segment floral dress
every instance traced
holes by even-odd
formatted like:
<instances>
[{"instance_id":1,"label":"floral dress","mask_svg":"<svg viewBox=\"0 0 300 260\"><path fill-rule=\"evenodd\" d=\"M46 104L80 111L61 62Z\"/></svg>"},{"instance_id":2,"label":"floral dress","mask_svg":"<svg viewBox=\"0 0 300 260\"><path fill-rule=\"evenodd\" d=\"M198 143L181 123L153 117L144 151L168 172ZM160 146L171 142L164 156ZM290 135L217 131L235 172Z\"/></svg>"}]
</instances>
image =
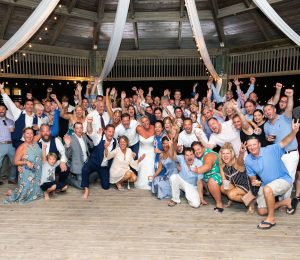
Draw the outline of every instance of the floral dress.
<instances>
[{"instance_id":1,"label":"floral dress","mask_svg":"<svg viewBox=\"0 0 300 260\"><path fill-rule=\"evenodd\" d=\"M18 185L11 195L7 197L4 201L5 204L14 203L20 203L24 204L43 197L43 193L40 188L40 184L42 168L42 151L36 142L32 145L27 145L25 153L23 157L24 160L27 160L34 164L33 169L31 169L26 166L22 166L22 173L19 174Z\"/></svg>"}]
</instances>

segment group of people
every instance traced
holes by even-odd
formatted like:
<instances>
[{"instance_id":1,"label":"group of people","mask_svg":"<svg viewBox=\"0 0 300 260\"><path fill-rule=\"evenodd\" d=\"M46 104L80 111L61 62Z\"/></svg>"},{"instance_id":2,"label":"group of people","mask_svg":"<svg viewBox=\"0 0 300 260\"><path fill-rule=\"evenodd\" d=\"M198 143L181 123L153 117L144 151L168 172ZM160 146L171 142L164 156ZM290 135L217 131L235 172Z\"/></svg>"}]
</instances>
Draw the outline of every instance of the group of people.
<instances>
[{"instance_id":1,"label":"group of people","mask_svg":"<svg viewBox=\"0 0 300 260\"><path fill-rule=\"evenodd\" d=\"M14 101L5 93L4 84L0 84L0 90L3 102L0 106L0 167L5 156L10 160L10 168L3 171L1 178L17 185L16 189L8 191L4 203L27 203L43 197L48 200L53 192L65 192L70 185L82 190L84 199L88 198L90 191L89 185L99 179L102 188L106 190L113 184L119 190L134 188L149 190L160 199L169 199L168 206L172 207L179 204L182 190L190 206L195 208L207 205L206 196L211 196L215 204L214 211L221 213L234 202L243 203L249 214L254 214L257 203L257 213L267 217L256 226L260 229L270 229L276 224L274 213L275 209L280 208L285 210L287 214L294 214L300 197L300 174L297 170L299 159L297 138L300 124L295 118L300 118L299 108L294 108L292 88L284 88L280 82L276 84L276 92L265 105L259 104L255 89L256 79L251 76L249 86L244 89L238 78L229 83L225 96L221 97L210 77L207 82L207 93L200 99L201 91L194 84L190 98L182 98L181 91L177 88L172 95L169 89L164 90L163 96L153 96L153 87L149 88L146 94L142 88L134 87L126 92L107 88L104 96L95 94L98 78L93 85L87 84L84 95L81 84L77 84L74 95L74 107L70 103L68 97L64 96L59 100L49 87L47 91L47 97L41 101L28 92L24 104ZM223 204L222 194L228 198L227 204ZM297 193L292 197L293 184Z\"/></svg>"}]
</instances>

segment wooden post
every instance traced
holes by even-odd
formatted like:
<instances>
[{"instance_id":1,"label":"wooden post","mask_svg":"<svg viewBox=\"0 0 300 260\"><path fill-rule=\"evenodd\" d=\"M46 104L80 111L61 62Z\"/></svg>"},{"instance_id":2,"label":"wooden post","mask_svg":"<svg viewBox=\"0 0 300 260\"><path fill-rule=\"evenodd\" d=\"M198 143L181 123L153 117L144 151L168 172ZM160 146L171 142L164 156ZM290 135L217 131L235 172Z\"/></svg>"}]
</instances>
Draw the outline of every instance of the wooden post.
<instances>
[{"instance_id":1,"label":"wooden post","mask_svg":"<svg viewBox=\"0 0 300 260\"><path fill-rule=\"evenodd\" d=\"M222 48L218 54L216 56L216 62L215 67L216 71L220 76L222 79L222 86L220 91L220 95L223 96L225 93L227 89L227 85L228 77L229 59L228 50L223 48Z\"/></svg>"}]
</instances>

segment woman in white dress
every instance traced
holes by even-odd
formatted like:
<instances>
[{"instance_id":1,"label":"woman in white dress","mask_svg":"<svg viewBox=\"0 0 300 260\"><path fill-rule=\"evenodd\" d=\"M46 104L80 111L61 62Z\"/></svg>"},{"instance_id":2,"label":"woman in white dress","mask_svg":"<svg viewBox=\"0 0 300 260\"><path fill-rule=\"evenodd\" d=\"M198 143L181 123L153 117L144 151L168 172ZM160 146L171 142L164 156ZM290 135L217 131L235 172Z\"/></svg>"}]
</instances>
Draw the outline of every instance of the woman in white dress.
<instances>
[{"instance_id":1,"label":"woman in white dress","mask_svg":"<svg viewBox=\"0 0 300 260\"><path fill-rule=\"evenodd\" d=\"M139 164L138 169L138 176L135 185L136 188L150 190L151 188L148 177L154 175L154 163L155 159L154 144L154 126L150 124L150 119L146 116L144 116L140 119L141 125L136 128L136 131L139 135L140 144L139 149L139 157L144 154L146 154L146 156L144 160Z\"/></svg>"},{"instance_id":2,"label":"woman in white dress","mask_svg":"<svg viewBox=\"0 0 300 260\"><path fill-rule=\"evenodd\" d=\"M129 141L126 136L121 136L119 139L119 147L115 149L110 152L107 150L108 145L104 145L105 149L104 154L107 160L114 158L110 170L110 183L115 184L118 190L124 190L123 183L127 181L128 182L135 182L137 178L135 174L130 170L130 166L136 170L137 170L138 163L144 160L145 154L141 155L138 161L133 159L134 156L131 150L128 146Z\"/></svg>"}]
</instances>

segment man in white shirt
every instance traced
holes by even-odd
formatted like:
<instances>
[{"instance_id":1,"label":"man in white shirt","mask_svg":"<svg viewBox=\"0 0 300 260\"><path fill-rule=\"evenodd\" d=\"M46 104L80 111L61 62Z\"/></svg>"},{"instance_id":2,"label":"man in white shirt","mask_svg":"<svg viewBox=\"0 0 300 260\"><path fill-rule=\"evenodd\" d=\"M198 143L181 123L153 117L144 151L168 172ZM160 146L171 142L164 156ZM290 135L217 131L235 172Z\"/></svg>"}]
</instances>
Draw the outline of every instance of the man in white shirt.
<instances>
[{"instance_id":1,"label":"man in white shirt","mask_svg":"<svg viewBox=\"0 0 300 260\"><path fill-rule=\"evenodd\" d=\"M206 142L208 142L208 140L204 132L200 128L196 129L193 130L192 125L192 120L189 118L185 118L183 124L183 126L184 130L179 134L178 141L178 147L177 145L178 152L180 152L186 147L191 147L191 145L194 141L198 141L199 139L200 138ZM197 137L198 135L199 137L199 138Z\"/></svg>"},{"instance_id":2,"label":"man in white shirt","mask_svg":"<svg viewBox=\"0 0 300 260\"><path fill-rule=\"evenodd\" d=\"M222 146L223 146L225 142L227 142L231 143L235 152L236 156L238 156L241 145L240 135L239 130L238 130L234 128L232 120L227 121L223 123L219 123L217 119L213 117L208 120L208 125L212 131L213 132L211 135L208 143L203 140L199 140L206 148L213 149L217 146L221 147Z\"/></svg>"},{"instance_id":3,"label":"man in white shirt","mask_svg":"<svg viewBox=\"0 0 300 260\"><path fill-rule=\"evenodd\" d=\"M161 103L163 110L162 114L163 118L167 117L168 116L173 117L175 116L174 111L174 109L172 105L170 105L170 100L168 96L163 96L161 99Z\"/></svg>"},{"instance_id":4,"label":"man in white shirt","mask_svg":"<svg viewBox=\"0 0 300 260\"><path fill-rule=\"evenodd\" d=\"M24 111L16 107L15 103L13 102L9 96L5 93L4 88L4 83L0 84L0 90L3 100L3 102L12 116L14 118L10 118L15 122L15 128L11 135L12 139L13 146L17 149L19 145L23 143L22 130L26 127L32 127L35 125L36 128L33 130L38 130L37 128L38 120L33 111L33 101L31 100L26 100L24 107Z\"/></svg>"},{"instance_id":5,"label":"man in white shirt","mask_svg":"<svg viewBox=\"0 0 300 260\"><path fill-rule=\"evenodd\" d=\"M104 101L99 100L96 105L96 109L88 114L87 118L92 118L92 126L94 133L98 132L100 128L101 129L104 130L106 126L107 125L108 125L110 121L110 117L108 113L105 111L104 110L105 106Z\"/></svg>"},{"instance_id":6,"label":"man in white shirt","mask_svg":"<svg viewBox=\"0 0 300 260\"><path fill-rule=\"evenodd\" d=\"M127 113L123 113L121 116L121 124L118 125L115 130L114 138L119 139L117 138L123 135L124 135L128 138L129 142L129 147L138 157L139 145L139 137L136 131L136 128L138 124L136 120L130 120L130 115Z\"/></svg>"}]
</instances>

